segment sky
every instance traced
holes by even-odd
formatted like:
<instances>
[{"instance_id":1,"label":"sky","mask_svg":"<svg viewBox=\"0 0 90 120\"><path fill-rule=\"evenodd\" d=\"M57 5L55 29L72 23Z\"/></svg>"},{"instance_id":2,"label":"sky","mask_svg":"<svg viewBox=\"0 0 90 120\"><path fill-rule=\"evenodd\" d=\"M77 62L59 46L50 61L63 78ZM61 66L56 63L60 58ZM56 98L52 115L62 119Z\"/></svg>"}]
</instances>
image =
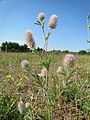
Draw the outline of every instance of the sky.
<instances>
[{"instance_id":1,"label":"sky","mask_svg":"<svg viewBox=\"0 0 90 120\"><path fill-rule=\"evenodd\" d=\"M0 0L0 45L1 43L6 41L17 42L20 44L26 44L24 34L25 30L30 29L32 32L34 39L36 43L36 47L40 47L43 48L44 42L42 30L40 27L34 24L37 20L37 17L40 12L44 12L45 13L45 17L44 21L45 25L45 30L47 34L48 30L48 22L51 15L56 14L58 17L58 21L56 29L53 29L50 37L48 43L48 50L63 50L76 51L85 50L89 48L90 48L90 44L88 43L87 42L88 37L87 28L87 21L86 17L90 12L90 0Z\"/></svg>"}]
</instances>

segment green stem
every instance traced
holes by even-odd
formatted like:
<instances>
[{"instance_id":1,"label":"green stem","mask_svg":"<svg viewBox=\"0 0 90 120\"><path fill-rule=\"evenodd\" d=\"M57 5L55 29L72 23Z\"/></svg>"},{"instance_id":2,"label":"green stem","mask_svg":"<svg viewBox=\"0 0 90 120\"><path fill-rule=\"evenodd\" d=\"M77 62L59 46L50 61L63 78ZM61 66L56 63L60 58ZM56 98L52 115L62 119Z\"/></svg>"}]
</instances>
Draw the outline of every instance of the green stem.
<instances>
[{"instance_id":1,"label":"green stem","mask_svg":"<svg viewBox=\"0 0 90 120\"><path fill-rule=\"evenodd\" d=\"M50 113L50 109L48 107L47 113L48 111L47 116L47 120L51 120L50 117L51 119Z\"/></svg>"},{"instance_id":2,"label":"green stem","mask_svg":"<svg viewBox=\"0 0 90 120\"><path fill-rule=\"evenodd\" d=\"M47 92L48 88L48 77L46 73L46 92ZM46 93L46 94L47 94L47 93Z\"/></svg>"},{"instance_id":3,"label":"green stem","mask_svg":"<svg viewBox=\"0 0 90 120\"><path fill-rule=\"evenodd\" d=\"M41 59L43 61L42 53L41 55L37 50L36 52L37 54ZM35 51L35 48L34 49Z\"/></svg>"},{"instance_id":4,"label":"green stem","mask_svg":"<svg viewBox=\"0 0 90 120\"><path fill-rule=\"evenodd\" d=\"M43 36L44 34L44 40L46 36L44 28L44 22L42 26Z\"/></svg>"}]
</instances>

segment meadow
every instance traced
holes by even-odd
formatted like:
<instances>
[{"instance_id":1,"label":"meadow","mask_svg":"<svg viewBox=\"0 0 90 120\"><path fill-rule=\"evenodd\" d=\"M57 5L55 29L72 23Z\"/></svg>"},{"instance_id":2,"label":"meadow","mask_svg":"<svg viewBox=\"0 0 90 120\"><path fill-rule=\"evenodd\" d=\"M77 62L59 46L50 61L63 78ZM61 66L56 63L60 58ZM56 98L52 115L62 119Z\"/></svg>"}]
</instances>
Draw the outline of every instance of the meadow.
<instances>
[{"instance_id":1,"label":"meadow","mask_svg":"<svg viewBox=\"0 0 90 120\"><path fill-rule=\"evenodd\" d=\"M47 63L41 61L40 57L37 54L33 53L14 53L0 52L0 120L90 120L90 55L81 55L75 54L76 61L75 66L73 69L65 70L57 74L57 70L59 66L63 67L62 61L65 54L57 52L49 52L47 53L48 57L47 58L48 58ZM43 66L48 68L48 70L47 75L43 78L39 76L39 72L40 73ZM28 67L22 68L21 63L22 60L27 60L29 61L29 65ZM19 104L21 100L21 107L20 109ZM27 104L27 106L25 109L25 104ZM47 57L45 55L44 58L46 58Z\"/></svg>"},{"instance_id":2,"label":"meadow","mask_svg":"<svg viewBox=\"0 0 90 120\"><path fill-rule=\"evenodd\" d=\"M24 35L25 35L26 43L26 47L24 47L31 51L29 52L23 53L18 52L9 52L15 49L15 45L11 47L6 41L5 45L0 48L6 52L0 52L0 120L90 120L90 54L86 53L86 55L80 55L77 53L68 53L66 54L62 52L55 52L57 51L48 52L48 47L49 37L51 36L52 30L56 28L57 24L58 16L54 14L50 17L47 28L48 30L47 34L46 34L44 21L43 21L45 17L45 13L39 13L38 15L38 19L35 23L39 28L40 26L43 33L44 43L42 46L44 48L41 50L34 49L36 48L36 44L32 34L32 30L25 30ZM17 51L17 44L16 46L16 51ZM19 47L18 48L20 51Z\"/></svg>"}]
</instances>

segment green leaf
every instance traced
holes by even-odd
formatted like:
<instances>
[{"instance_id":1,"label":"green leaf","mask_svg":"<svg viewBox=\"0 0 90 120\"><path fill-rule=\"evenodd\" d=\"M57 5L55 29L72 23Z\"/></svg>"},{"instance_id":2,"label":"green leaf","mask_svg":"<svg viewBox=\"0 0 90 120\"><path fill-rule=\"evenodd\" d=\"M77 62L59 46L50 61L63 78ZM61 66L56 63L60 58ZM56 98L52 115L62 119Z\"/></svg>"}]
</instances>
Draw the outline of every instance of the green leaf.
<instances>
[{"instance_id":1,"label":"green leaf","mask_svg":"<svg viewBox=\"0 0 90 120\"><path fill-rule=\"evenodd\" d=\"M41 120L46 120L46 118L44 116L40 115L39 116Z\"/></svg>"},{"instance_id":2,"label":"green leaf","mask_svg":"<svg viewBox=\"0 0 90 120\"><path fill-rule=\"evenodd\" d=\"M37 79L36 83L41 87L44 86L42 84L42 80L41 79Z\"/></svg>"},{"instance_id":3,"label":"green leaf","mask_svg":"<svg viewBox=\"0 0 90 120\"><path fill-rule=\"evenodd\" d=\"M42 62L42 65L48 70L51 62L52 60L50 57L49 60L44 62Z\"/></svg>"},{"instance_id":4,"label":"green leaf","mask_svg":"<svg viewBox=\"0 0 90 120\"><path fill-rule=\"evenodd\" d=\"M42 62L42 65L46 68L48 68L48 64L46 62Z\"/></svg>"},{"instance_id":5,"label":"green leaf","mask_svg":"<svg viewBox=\"0 0 90 120\"><path fill-rule=\"evenodd\" d=\"M35 49L31 51L33 52L31 53L33 53L37 54L39 52Z\"/></svg>"},{"instance_id":6,"label":"green leaf","mask_svg":"<svg viewBox=\"0 0 90 120\"><path fill-rule=\"evenodd\" d=\"M46 112L46 116L47 120L50 120L50 112L49 108Z\"/></svg>"},{"instance_id":7,"label":"green leaf","mask_svg":"<svg viewBox=\"0 0 90 120\"><path fill-rule=\"evenodd\" d=\"M67 76L67 74L66 70L63 70L61 73L62 75Z\"/></svg>"},{"instance_id":8,"label":"green leaf","mask_svg":"<svg viewBox=\"0 0 90 120\"><path fill-rule=\"evenodd\" d=\"M69 72L67 76L67 79L69 79L72 75L74 71L73 70Z\"/></svg>"},{"instance_id":9,"label":"green leaf","mask_svg":"<svg viewBox=\"0 0 90 120\"><path fill-rule=\"evenodd\" d=\"M41 22L37 20L37 22L33 23L40 26L42 26L42 23Z\"/></svg>"},{"instance_id":10,"label":"green leaf","mask_svg":"<svg viewBox=\"0 0 90 120\"><path fill-rule=\"evenodd\" d=\"M41 87L43 86L43 82L41 78L36 74L32 74L32 75L36 80L36 84L32 84L39 87Z\"/></svg>"},{"instance_id":11,"label":"green leaf","mask_svg":"<svg viewBox=\"0 0 90 120\"><path fill-rule=\"evenodd\" d=\"M56 97L53 91L48 91L47 94L47 96L46 96L50 103L53 103Z\"/></svg>"}]
</instances>

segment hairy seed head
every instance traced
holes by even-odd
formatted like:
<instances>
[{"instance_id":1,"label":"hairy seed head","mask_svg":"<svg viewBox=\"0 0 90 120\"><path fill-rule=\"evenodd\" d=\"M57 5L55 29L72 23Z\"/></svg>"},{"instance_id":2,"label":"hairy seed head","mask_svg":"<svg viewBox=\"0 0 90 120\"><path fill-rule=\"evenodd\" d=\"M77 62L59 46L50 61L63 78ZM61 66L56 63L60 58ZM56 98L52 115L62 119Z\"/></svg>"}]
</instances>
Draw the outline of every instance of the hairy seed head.
<instances>
[{"instance_id":1,"label":"hairy seed head","mask_svg":"<svg viewBox=\"0 0 90 120\"><path fill-rule=\"evenodd\" d=\"M29 66L29 62L26 60L22 60L21 63L21 67L24 68Z\"/></svg>"},{"instance_id":2,"label":"hairy seed head","mask_svg":"<svg viewBox=\"0 0 90 120\"><path fill-rule=\"evenodd\" d=\"M30 48L30 49L35 47L35 43L34 39L32 35L32 32L30 30L26 30L25 33L26 45L27 43L28 48Z\"/></svg>"},{"instance_id":3,"label":"hairy seed head","mask_svg":"<svg viewBox=\"0 0 90 120\"><path fill-rule=\"evenodd\" d=\"M25 103L25 108L28 108L30 105L30 103L28 102Z\"/></svg>"},{"instance_id":4,"label":"hairy seed head","mask_svg":"<svg viewBox=\"0 0 90 120\"><path fill-rule=\"evenodd\" d=\"M18 109L20 113L21 114L22 114L25 108L25 106L23 102L24 101L20 101L18 104Z\"/></svg>"},{"instance_id":5,"label":"hairy seed head","mask_svg":"<svg viewBox=\"0 0 90 120\"><path fill-rule=\"evenodd\" d=\"M75 56L72 54L67 54L64 56L63 63L64 67L74 67L75 65Z\"/></svg>"},{"instance_id":6,"label":"hairy seed head","mask_svg":"<svg viewBox=\"0 0 90 120\"><path fill-rule=\"evenodd\" d=\"M41 71L41 76L42 78L46 77L47 73L47 69L45 68L44 67Z\"/></svg>"},{"instance_id":7,"label":"hairy seed head","mask_svg":"<svg viewBox=\"0 0 90 120\"><path fill-rule=\"evenodd\" d=\"M49 20L48 25L48 27L52 29L56 28L57 24L57 17L58 19L57 15L52 15Z\"/></svg>"},{"instance_id":8,"label":"hairy seed head","mask_svg":"<svg viewBox=\"0 0 90 120\"><path fill-rule=\"evenodd\" d=\"M55 72L60 73L61 73L63 69L62 67L58 67L57 71Z\"/></svg>"},{"instance_id":9,"label":"hairy seed head","mask_svg":"<svg viewBox=\"0 0 90 120\"><path fill-rule=\"evenodd\" d=\"M42 21L45 17L45 13L42 12L38 14L38 20Z\"/></svg>"}]
</instances>

